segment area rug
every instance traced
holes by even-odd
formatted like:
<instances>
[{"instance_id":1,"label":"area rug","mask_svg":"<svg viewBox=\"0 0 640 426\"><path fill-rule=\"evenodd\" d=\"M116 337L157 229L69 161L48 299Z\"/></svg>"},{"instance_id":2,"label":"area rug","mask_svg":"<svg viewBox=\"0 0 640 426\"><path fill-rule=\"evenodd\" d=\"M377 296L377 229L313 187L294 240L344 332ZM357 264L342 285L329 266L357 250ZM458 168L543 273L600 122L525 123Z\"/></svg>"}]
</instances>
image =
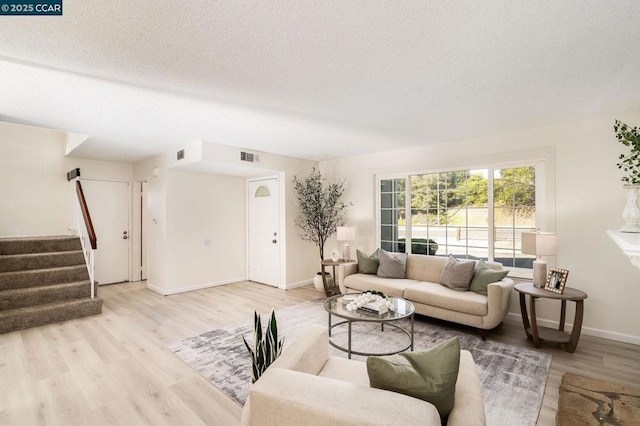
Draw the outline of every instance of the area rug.
<instances>
[{"instance_id":1,"label":"area rug","mask_svg":"<svg viewBox=\"0 0 640 426\"><path fill-rule=\"evenodd\" d=\"M562 378L559 397L558 410L556 417L556 424L562 426L605 425L640 425L640 390L627 388L608 382L569 373L566 373Z\"/></svg>"},{"instance_id":2,"label":"area rug","mask_svg":"<svg viewBox=\"0 0 640 426\"><path fill-rule=\"evenodd\" d=\"M477 334L467 333L431 322L426 318L416 316L414 338L415 350L426 349L440 342L456 336L460 339L461 346L471 352L477 365L482 387L488 425L535 425L540 409L551 359L550 355L489 340L483 342ZM252 317L245 322L212 331L169 345L170 350L237 402L243 405L247 397L251 372L251 361L240 336L245 335L250 342L252 337ZM324 298L276 311L280 335L285 336L285 347L303 333L308 326L314 324L327 325L328 316L323 307ZM353 323L353 350L364 352L373 348L382 351L400 347L407 342L407 336L391 327L386 327L382 333L378 324ZM334 329L331 339L346 347L346 325ZM330 346L330 355L346 357L345 353ZM410 326L408 322L398 324L406 327ZM363 360L367 358L355 356L352 358ZM266 312L262 323L266 323Z\"/></svg>"}]
</instances>

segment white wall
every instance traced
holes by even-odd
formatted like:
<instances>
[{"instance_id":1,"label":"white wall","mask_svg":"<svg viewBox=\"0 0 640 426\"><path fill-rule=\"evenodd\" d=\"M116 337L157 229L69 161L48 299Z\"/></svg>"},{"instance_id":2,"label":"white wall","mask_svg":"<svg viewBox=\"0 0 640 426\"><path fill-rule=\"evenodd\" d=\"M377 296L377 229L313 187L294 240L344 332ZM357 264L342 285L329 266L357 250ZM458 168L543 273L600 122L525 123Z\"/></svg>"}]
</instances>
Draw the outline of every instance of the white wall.
<instances>
[{"instance_id":1,"label":"white wall","mask_svg":"<svg viewBox=\"0 0 640 426\"><path fill-rule=\"evenodd\" d=\"M81 168L82 177L131 181L133 166L129 164L81 159L66 158L66 133L57 131L0 122L0 178L3 183L0 187L0 236L27 236L66 235L71 233L70 229L75 227L75 214L73 207L77 200L75 196L75 186L66 180L66 172L77 167Z\"/></svg>"},{"instance_id":2,"label":"white wall","mask_svg":"<svg viewBox=\"0 0 640 426\"><path fill-rule=\"evenodd\" d=\"M357 226L357 240L351 247L373 252L376 246L375 201L375 175L394 172L462 167L493 159L517 158L523 151L555 150L555 226L558 237L558 253L555 264L570 271L567 285L587 292L589 296L585 303L583 333L640 344L640 311L637 307L640 296L640 273L606 235L606 230L619 228L623 224L621 214L625 201L620 174L615 165L619 154L625 152L614 136L613 127L614 117L636 126L640 123L640 110L610 116L448 143L321 162L323 172L346 178L345 200L355 203L348 211L348 223ZM556 301L540 300L539 317L551 321L557 321L559 317L559 306ZM510 309L514 318L519 318L519 306L515 290ZM573 304L569 302L568 323L573 319Z\"/></svg>"},{"instance_id":3,"label":"white wall","mask_svg":"<svg viewBox=\"0 0 640 426\"><path fill-rule=\"evenodd\" d=\"M244 234L246 227L246 178L170 169L178 163L174 159L176 148L169 153L135 164L134 180L148 179L147 205L149 214L148 271L148 286L163 294L167 294L224 283L246 278L246 244ZM283 192L285 212L284 227L279 238L285 242L285 266L280 287L286 289L309 283L320 266L316 247L301 240L294 222L298 210L292 180L294 175L304 176L310 172L315 162L260 152L260 165L267 169L264 175L274 175L279 170L284 184ZM182 253L191 253L205 263L218 262L228 268L223 274L223 269L217 268L215 273L197 268L183 271L181 266L177 265ZM220 211L214 199L205 202L189 196L190 185L202 185L215 189L215 199L225 200L224 209ZM208 255L215 252L213 245L224 247L224 235L243 237L242 251L236 244L219 253L221 257L213 259ZM177 233L178 222L191 218L195 227L186 231L190 239L184 238ZM221 225L216 217L228 220L242 220L242 227ZM195 154L190 152L190 148L198 148L201 144L189 144L184 146L186 158L192 158ZM212 246L202 246L208 237L212 242ZM155 168L159 170L159 176L152 175ZM179 262L186 264L193 260L188 259ZM240 261L242 265L242 273L237 268ZM208 221L201 222L203 213ZM240 166L233 162L234 167Z\"/></svg>"}]
</instances>

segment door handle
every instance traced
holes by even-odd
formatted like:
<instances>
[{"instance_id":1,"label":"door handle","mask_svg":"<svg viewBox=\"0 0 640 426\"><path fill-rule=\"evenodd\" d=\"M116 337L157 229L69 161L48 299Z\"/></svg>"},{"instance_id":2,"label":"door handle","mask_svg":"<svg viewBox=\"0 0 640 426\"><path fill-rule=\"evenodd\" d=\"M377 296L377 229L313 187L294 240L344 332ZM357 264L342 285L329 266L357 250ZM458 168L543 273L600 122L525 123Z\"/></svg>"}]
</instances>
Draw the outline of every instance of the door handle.
<instances>
[{"instance_id":1,"label":"door handle","mask_svg":"<svg viewBox=\"0 0 640 426\"><path fill-rule=\"evenodd\" d=\"M123 231L123 239L126 239L124 240L128 239L128 233L127 231Z\"/></svg>"},{"instance_id":2,"label":"door handle","mask_svg":"<svg viewBox=\"0 0 640 426\"><path fill-rule=\"evenodd\" d=\"M276 244L277 242L276 238L275 240L274 238L272 241L273 244Z\"/></svg>"}]
</instances>

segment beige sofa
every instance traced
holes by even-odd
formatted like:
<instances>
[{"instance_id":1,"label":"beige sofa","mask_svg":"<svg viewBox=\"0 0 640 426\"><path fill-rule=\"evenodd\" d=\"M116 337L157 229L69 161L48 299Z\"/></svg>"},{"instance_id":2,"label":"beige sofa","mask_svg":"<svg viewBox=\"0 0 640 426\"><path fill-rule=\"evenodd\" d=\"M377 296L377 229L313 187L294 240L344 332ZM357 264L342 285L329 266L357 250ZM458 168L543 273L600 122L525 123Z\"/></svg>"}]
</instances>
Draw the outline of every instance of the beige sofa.
<instances>
[{"instance_id":1,"label":"beige sofa","mask_svg":"<svg viewBox=\"0 0 640 426\"><path fill-rule=\"evenodd\" d=\"M480 335L485 338L484 330L493 329L503 321L508 312L510 297L514 283L509 277L487 286L487 296L468 291L455 291L439 284L442 271L447 261L446 257L408 254L405 279L382 278L375 275L358 273L358 266L354 263L340 265L338 273L338 283L343 294L371 290L381 291L388 295L403 297L415 305L416 313L431 317L475 327L480 331ZM503 269L502 263L486 262L492 269Z\"/></svg>"},{"instance_id":2,"label":"beige sofa","mask_svg":"<svg viewBox=\"0 0 640 426\"><path fill-rule=\"evenodd\" d=\"M302 425L308 426L321 425L440 425L440 417L435 407L428 402L401 394L370 387L365 362L328 356L328 335L326 327L312 325L304 336L292 343L251 388L242 415L242 424L263 426ZM486 424L480 384L475 364L469 351L462 350L458 377L456 385L454 406L448 417L448 425L480 426Z\"/></svg>"}]
</instances>

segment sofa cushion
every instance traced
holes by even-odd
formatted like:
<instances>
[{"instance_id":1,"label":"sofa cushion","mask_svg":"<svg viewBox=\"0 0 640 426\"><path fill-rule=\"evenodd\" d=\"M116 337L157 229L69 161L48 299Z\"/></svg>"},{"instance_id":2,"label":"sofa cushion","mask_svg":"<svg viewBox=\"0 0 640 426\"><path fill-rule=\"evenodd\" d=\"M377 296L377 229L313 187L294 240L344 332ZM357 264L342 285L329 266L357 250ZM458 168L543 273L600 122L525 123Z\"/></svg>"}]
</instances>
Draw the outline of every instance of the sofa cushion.
<instances>
[{"instance_id":1,"label":"sofa cushion","mask_svg":"<svg viewBox=\"0 0 640 426\"><path fill-rule=\"evenodd\" d=\"M466 313L472 315L485 316L488 312L488 301L487 296L482 295L469 291L463 292L450 289L437 283L418 282L407 286L403 297L408 300L430 306L434 306L456 312Z\"/></svg>"},{"instance_id":2,"label":"sofa cushion","mask_svg":"<svg viewBox=\"0 0 640 426\"><path fill-rule=\"evenodd\" d=\"M388 252L384 250L381 250L377 275L383 278L399 278L401 279L406 277L406 267L407 255L403 253Z\"/></svg>"},{"instance_id":3,"label":"sofa cushion","mask_svg":"<svg viewBox=\"0 0 640 426\"><path fill-rule=\"evenodd\" d=\"M356 273L357 274L348 275L344 280L344 286L348 289L359 291L373 290L382 292L388 295L403 297L404 295L405 288L418 282L419 281L408 279L391 279L378 277L377 275L364 274Z\"/></svg>"},{"instance_id":4,"label":"sofa cushion","mask_svg":"<svg viewBox=\"0 0 640 426\"><path fill-rule=\"evenodd\" d=\"M379 248L374 253L369 256L363 253L359 250L356 251L357 257L358 272L366 274L376 274L379 266Z\"/></svg>"},{"instance_id":5,"label":"sofa cushion","mask_svg":"<svg viewBox=\"0 0 640 426\"><path fill-rule=\"evenodd\" d=\"M358 385L369 386L369 379L365 362L357 361L345 358L331 356L328 359L323 368L318 375L324 377L344 381Z\"/></svg>"},{"instance_id":6,"label":"sofa cushion","mask_svg":"<svg viewBox=\"0 0 640 426\"><path fill-rule=\"evenodd\" d=\"M430 282L439 282L444 266L447 261L446 257L410 254L407 259L406 277L414 280Z\"/></svg>"},{"instance_id":7,"label":"sofa cushion","mask_svg":"<svg viewBox=\"0 0 640 426\"><path fill-rule=\"evenodd\" d=\"M372 356L367 359L367 368L371 387L383 389L404 394L427 401L435 405L439 412L441 417L446 417L454 406L455 390L460 360L460 344L457 337L441 343L426 351L407 352L381 357Z\"/></svg>"},{"instance_id":8,"label":"sofa cushion","mask_svg":"<svg viewBox=\"0 0 640 426\"><path fill-rule=\"evenodd\" d=\"M473 278L470 285L470 291L483 295L487 295L487 286L492 283L500 281L508 275L509 271L507 270L495 270L482 261L480 259L476 264Z\"/></svg>"},{"instance_id":9,"label":"sofa cushion","mask_svg":"<svg viewBox=\"0 0 640 426\"><path fill-rule=\"evenodd\" d=\"M440 283L456 291L465 291L469 290L470 283L474 274L475 262L471 261L463 261L458 259L454 256L450 255L446 264L445 265L440 279Z\"/></svg>"}]
</instances>

